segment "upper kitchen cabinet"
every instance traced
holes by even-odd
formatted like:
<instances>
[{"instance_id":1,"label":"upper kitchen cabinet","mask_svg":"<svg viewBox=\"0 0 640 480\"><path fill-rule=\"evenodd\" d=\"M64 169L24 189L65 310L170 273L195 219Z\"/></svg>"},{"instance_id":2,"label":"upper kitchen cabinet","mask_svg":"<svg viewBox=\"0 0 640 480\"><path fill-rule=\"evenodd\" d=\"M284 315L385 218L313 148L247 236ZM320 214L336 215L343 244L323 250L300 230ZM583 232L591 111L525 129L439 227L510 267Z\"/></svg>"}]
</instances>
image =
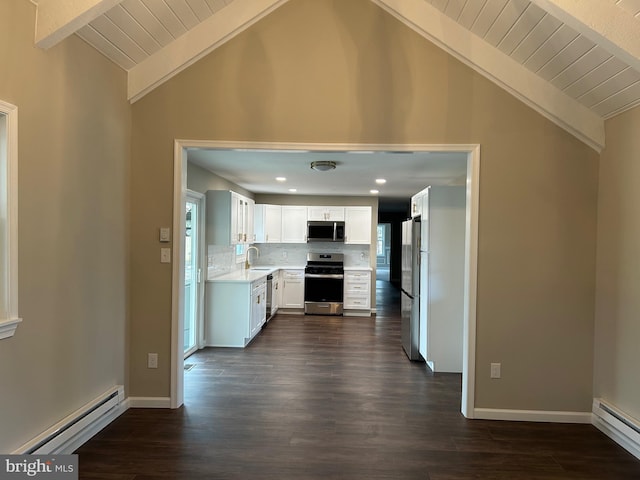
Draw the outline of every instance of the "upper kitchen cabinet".
<instances>
[{"instance_id":1,"label":"upper kitchen cabinet","mask_svg":"<svg viewBox=\"0 0 640 480\"><path fill-rule=\"evenodd\" d=\"M428 193L428 187L423 190L412 196L411 201L411 217L413 218L421 215L422 214L424 198Z\"/></svg>"},{"instance_id":2,"label":"upper kitchen cabinet","mask_svg":"<svg viewBox=\"0 0 640 480\"><path fill-rule=\"evenodd\" d=\"M370 206L360 206L356 207L345 207L345 231L346 233L345 244L371 244L371 238L372 216L372 210Z\"/></svg>"},{"instance_id":3,"label":"upper kitchen cabinet","mask_svg":"<svg viewBox=\"0 0 640 480\"><path fill-rule=\"evenodd\" d=\"M282 243L306 243L307 219L307 206L296 206L282 205Z\"/></svg>"},{"instance_id":4,"label":"upper kitchen cabinet","mask_svg":"<svg viewBox=\"0 0 640 480\"><path fill-rule=\"evenodd\" d=\"M256 204L254 211L254 229L255 241L259 243L280 243L282 238L282 206L278 205Z\"/></svg>"},{"instance_id":5,"label":"upper kitchen cabinet","mask_svg":"<svg viewBox=\"0 0 640 480\"><path fill-rule=\"evenodd\" d=\"M207 244L220 245L232 245L252 243L254 238L253 229L253 217L254 201L235 192L220 190L208 190L206 194L206 238Z\"/></svg>"},{"instance_id":6,"label":"upper kitchen cabinet","mask_svg":"<svg viewBox=\"0 0 640 480\"><path fill-rule=\"evenodd\" d=\"M308 206L308 220L313 221L345 221L345 208L336 206Z\"/></svg>"}]
</instances>

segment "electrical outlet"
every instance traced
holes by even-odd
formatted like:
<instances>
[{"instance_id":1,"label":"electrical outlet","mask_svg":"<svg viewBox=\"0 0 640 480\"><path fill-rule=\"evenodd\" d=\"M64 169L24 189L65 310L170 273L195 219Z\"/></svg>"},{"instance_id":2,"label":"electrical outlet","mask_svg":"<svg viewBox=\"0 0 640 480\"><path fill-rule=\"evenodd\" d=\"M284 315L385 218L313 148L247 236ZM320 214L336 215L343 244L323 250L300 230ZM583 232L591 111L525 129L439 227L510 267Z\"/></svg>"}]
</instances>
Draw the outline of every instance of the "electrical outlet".
<instances>
[{"instance_id":1,"label":"electrical outlet","mask_svg":"<svg viewBox=\"0 0 640 480\"><path fill-rule=\"evenodd\" d=\"M148 353L148 368L154 369L158 368L158 354L156 353Z\"/></svg>"},{"instance_id":2,"label":"electrical outlet","mask_svg":"<svg viewBox=\"0 0 640 480\"><path fill-rule=\"evenodd\" d=\"M495 379L500 379L501 377L501 363L491 363L491 367L490 378Z\"/></svg>"},{"instance_id":3,"label":"electrical outlet","mask_svg":"<svg viewBox=\"0 0 640 480\"><path fill-rule=\"evenodd\" d=\"M283 250L282 253L282 258L285 259L287 258L288 254L286 250Z\"/></svg>"}]
</instances>

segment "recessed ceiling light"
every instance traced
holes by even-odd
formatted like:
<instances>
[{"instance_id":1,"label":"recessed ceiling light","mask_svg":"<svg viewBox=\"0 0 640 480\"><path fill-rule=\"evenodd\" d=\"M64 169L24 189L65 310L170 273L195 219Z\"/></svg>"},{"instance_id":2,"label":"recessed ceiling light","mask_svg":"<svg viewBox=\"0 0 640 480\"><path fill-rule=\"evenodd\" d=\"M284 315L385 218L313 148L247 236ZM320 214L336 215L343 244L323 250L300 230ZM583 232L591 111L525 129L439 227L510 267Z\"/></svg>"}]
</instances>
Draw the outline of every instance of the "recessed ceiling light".
<instances>
[{"instance_id":1,"label":"recessed ceiling light","mask_svg":"<svg viewBox=\"0 0 640 480\"><path fill-rule=\"evenodd\" d=\"M297 189L293 188L291 188L290 187L289 192L297 192Z\"/></svg>"},{"instance_id":2,"label":"recessed ceiling light","mask_svg":"<svg viewBox=\"0 0 640 480\"><path fill-rule=\"evenodd\" d=\"M284 182L286 181L286 177L279 176L279 177L274 178L279 182Z\"/></svg>"},{"instance_id":3,"label":"recessed ceiling light","mask_svg":"<svg viewBox=\"0 0 640 480\"><path fill-rule=\"evenodd\" d=\"M370 190L370 193L373 194L378 194L379 192L378 190L374 189Z\"/></svg>"},{"instance_id":4,"label":"recessed ceiling light","mask_svg":"<svg viewBox=\"0 0 640 480\"><path fill-rule=\"evenodd\" d=\"M376 184L377 184L381 185L386 183L386 179L380 178L379 178L375 180Z\"/></svg>"}]
</instances>

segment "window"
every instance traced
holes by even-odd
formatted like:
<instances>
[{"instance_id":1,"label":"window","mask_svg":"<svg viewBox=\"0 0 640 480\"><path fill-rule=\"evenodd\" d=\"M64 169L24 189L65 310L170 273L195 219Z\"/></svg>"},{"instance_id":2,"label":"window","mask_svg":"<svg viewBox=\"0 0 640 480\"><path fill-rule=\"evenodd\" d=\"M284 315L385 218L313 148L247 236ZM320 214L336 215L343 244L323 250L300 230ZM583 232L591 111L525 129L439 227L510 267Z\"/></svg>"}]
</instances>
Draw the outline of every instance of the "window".
<instances>
[{"instance_id":1,"label":"window","mask_svg":"<svg viewBox=\"0 0 640 480\"><path fill-rule=\"evenodd\" d=\"M18 315L17 246L17 107L4 102L0 101L0 339L12 337L21 320Z\"/></svg>"}]
</instances>

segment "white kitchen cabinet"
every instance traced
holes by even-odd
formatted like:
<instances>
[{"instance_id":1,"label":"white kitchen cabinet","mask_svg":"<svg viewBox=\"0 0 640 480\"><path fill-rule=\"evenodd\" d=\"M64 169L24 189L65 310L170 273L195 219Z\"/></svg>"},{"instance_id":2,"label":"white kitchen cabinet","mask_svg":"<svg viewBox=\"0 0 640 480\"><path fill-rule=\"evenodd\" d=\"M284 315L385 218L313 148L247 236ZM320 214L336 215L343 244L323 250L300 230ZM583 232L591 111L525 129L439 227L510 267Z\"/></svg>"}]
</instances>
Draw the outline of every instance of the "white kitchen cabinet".
<instances>
[{"instance_id":1,"label":"white kitchen cabinet","mask_svg":"<svg viewBox=\"0 0 640 480\"><path fill-rule=\"evenodd\" d=\"M304 269L296 269L294 270L282 270L281 274L282 284L282 301L280 305L281 308L304 308Z\"/></svg>"},{"instance_id":2,"label":"white kitchen cabinet","mask_svg":"<svg viewBox=\"0 0 640 480\"><path fill-rule=\"evenodd\" d=\"M344 274L344 315L360 315L369 316L371 313L371 271L362 269L364 270L347 270Z\"/></svg>"},{"instance_id":3,"label":"white kitchen cabinet","mask_svg":"<svg viewBox=\"0 0 640 480\"><path fill-rule=\"evenodd\" d=\"M266 321L266 280L267 279L255 282L252 285L251 305L252 304L251 312L250 331L250 337L253 338L259 331Z\"/></svg>"},{"instance_id":4,"label":"white kitchen cabinet","mask_svg":"<svg viewBox=\"0 0 640 480\"><path fill-rule=\"evenodd\" d=\"M419 192L412 196L411 201L411 217L413 218L421 215L423 210L424 198L427 194L428 196L429 187L426 187L425 189Z\"/></svg>"},{"instance_id":5,"label":"white kitchen cabinet","mask_svg":"<svg viewBox=\"0 0 640 480\"><path fill-rule=\"evenodd\" d=\"M245 347L259 331L266 318L266 276L253 282L233 281L217 281L207 282L205 290L206 345L220 347Z\"/></svg>"},{"instance_id":6,"label":"white kitchen cabinet","mask_svg":"<svg viewBox=\"0 0 640 480\"><path fill-rule=\"evenodd\" d=\"M367 206L359 206L357 207L345 207L345 234L346 232L345 244L371 244L371 236L372 218L371 207Z\"/></svg>"},{"instance_id":7,"label":"white kitchen cabinet","mask_svg":"<svg viewBox=\"0 0 640 480\"><path fill-rule=\"evenodd\" d=\"M282 206L278 205L256 204L254 211L254 227L255 241L259 243L280 243L282 236Z\"/></svg>"},{"instance_id":8,"label":"white kitchen cabinet","mask_svg":"<svg viewBox=\"0 0 640 480\"><path fill-rule=\"evenodd\" d=\"M253 211L254 201L235 192L220 190L211 190L206 192L206 240L208 245L232 245L252 243L253 239Z\"/></svg>"},{"instance_id":9,"label":"white kitchen cabinet","mask_svg":"<svg viewBox=\"0 0 640 480\"><path fill-rule=\"evenodd\" d=\"M307 223L307 206L296 206L282 205L282 243L306 243Z\"/></svg>"},{"instance_id":10,"label":"white kitchen cabinet","mask_svg":"<svg viewBox=\"0 0 640 480\"><path fill-rule=\"evenodd\" d=\"M337 206L309 206L307 212L308 220L315 221L345 221L345 208Z\"/></svg>"}]
</instances>

